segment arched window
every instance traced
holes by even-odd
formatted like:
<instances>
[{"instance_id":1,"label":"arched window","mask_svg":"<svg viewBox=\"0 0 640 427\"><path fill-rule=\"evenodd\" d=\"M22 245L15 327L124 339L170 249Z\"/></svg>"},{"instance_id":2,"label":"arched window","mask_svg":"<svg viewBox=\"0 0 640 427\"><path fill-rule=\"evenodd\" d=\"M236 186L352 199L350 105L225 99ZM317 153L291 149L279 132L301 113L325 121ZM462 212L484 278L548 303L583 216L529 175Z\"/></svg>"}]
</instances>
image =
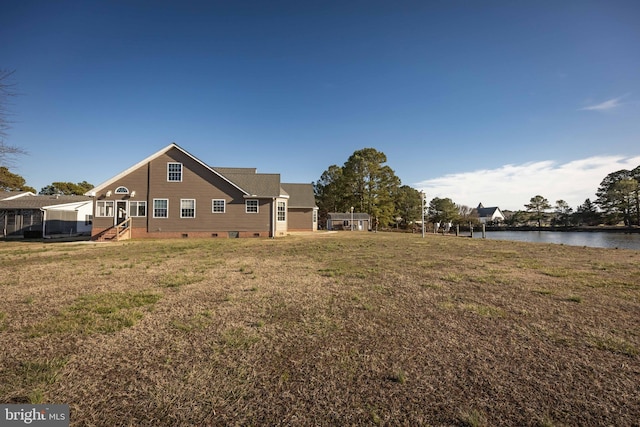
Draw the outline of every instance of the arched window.
<instances>
[{"instance_id":1,"label":"arched window","mask_svg":"<svg viewBox=\"0 0 640 427\"><path fill-rule=\"evenodd\" d=\"M121 186L119 187L117 187L115 191L116 194L129 194L129 191L127 187Z\"/></svg>"}]
</instances>

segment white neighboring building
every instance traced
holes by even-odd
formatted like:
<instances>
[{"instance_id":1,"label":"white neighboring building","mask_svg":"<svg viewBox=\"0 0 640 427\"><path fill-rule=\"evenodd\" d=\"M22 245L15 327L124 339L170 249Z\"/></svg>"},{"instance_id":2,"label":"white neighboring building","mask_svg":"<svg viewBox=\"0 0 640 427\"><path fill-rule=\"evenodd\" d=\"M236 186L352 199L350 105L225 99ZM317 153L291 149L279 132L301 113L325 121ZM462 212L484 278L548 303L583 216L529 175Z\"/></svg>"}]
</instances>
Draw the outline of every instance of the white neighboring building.
<instances>
[{"instance_id":1,"label":"white neighboring building","mask_svg":"<svg viewBox=\"0 0 640 427\"><path fill-rule=\"evenodd\" d=\"M490 222L499 223L504 222L505 218L504 214L502 212L499 207L489 207L485 208L481 202L476 209L478 217L480 223L485 224Z\"/></svg>"},{"instance_id":2,"label":"white neighboring building","mask_svg":"<svg viewBox=\"0 0 640 427\"><path fill-rule=\"evenodd\" d=\"M93 214L93 200L75 202L45 206L42 207L43 215L43 237L47 238L54 234L59 235L91 235Z\"/></svg>"}]
</instances>

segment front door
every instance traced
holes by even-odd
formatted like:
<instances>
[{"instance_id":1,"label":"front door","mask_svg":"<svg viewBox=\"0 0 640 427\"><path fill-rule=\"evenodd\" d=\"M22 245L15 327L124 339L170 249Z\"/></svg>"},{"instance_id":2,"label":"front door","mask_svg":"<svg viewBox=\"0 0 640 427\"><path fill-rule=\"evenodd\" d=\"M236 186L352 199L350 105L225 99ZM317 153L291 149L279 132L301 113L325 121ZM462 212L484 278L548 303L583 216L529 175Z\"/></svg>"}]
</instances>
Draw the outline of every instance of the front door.
<instances>
[{"instance_id":1,"label":"front door","mask_svg":"<svg viewBox=\"0 0 640 427\"><path fill-rule=\"evenodd\" d=\"M115 217L115 221L116 225L122 223L127 217L127 201L116 201Z\"/></svg>"}]
</instances>

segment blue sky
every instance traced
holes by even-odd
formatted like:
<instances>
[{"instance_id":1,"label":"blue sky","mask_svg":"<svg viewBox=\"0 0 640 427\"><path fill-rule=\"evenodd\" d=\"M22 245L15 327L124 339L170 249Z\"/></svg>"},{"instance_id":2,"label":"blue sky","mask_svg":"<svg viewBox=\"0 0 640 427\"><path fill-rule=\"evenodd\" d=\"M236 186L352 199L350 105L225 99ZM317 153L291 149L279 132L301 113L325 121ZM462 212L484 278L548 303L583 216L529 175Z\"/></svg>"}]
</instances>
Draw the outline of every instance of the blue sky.
<instances>
[{"instance_id":1,"label":"blue sky","mask_svg":"<svg viewBox=\"0 0 640 427\"><path fill-rule=\"evenodd\" d=\"M538 193L554 202L564 198L574 207L593 195L606 173L640 165L640 7L639 1L339 1L173 1L8 1L0 15L0 68L13 70L19 96L12 100L13 125L7 142L30 151L11 168L37 189L55 181L88 181L97 185L174 141L212 166L257 167L259 172L280 173L284 182L315 182L331 164L342 165L354 151L368 146L383 152L402 183L427 191L427 197L450 197L457 203L519 209Z\"/></svg>"}]
</instances>

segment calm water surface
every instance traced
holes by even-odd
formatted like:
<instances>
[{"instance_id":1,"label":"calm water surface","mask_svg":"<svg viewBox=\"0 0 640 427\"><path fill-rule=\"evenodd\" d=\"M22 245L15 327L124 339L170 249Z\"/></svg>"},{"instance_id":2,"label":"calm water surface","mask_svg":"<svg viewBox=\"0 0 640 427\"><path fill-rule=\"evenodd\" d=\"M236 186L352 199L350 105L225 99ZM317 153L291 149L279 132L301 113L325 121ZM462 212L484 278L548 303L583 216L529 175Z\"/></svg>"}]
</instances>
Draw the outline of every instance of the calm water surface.
<instances>
[{"instance_id":1,"label":"calm water surface","mask_svg":"<svg viewBox=\"0 0 640 427\"><path fill-rule=\"evenodd\" d=\"M629 249L640 250L640 233L627 234L619 232L608 233L606 232L562 232L540 231L489 231L485 234L487 239L502 240L512 240L529 242L550 243L578 246ZM482 238L482 232L474 229L474 238Z\"/></svg>"}]
</instances>

